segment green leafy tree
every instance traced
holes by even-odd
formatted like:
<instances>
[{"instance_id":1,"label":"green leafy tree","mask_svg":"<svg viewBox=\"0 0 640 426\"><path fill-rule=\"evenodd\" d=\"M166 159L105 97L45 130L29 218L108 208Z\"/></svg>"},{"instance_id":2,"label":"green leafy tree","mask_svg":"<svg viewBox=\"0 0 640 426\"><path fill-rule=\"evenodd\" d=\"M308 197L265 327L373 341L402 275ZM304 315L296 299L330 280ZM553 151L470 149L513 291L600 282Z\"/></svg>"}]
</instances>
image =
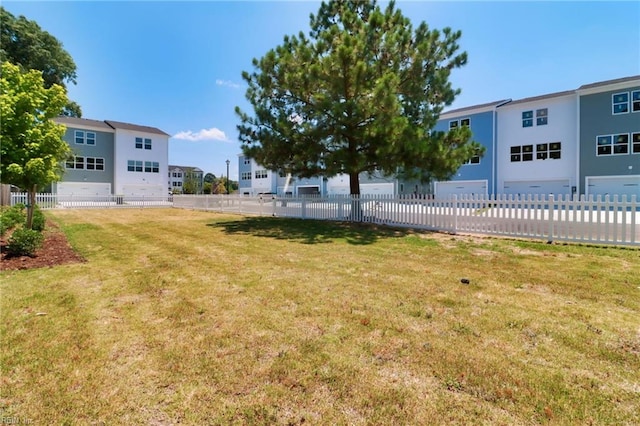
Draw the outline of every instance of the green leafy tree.
<instances>
[{"instance_id":1,"label":"green leafy tree","mask_svg":"<svg viewBox=\"0 0 640 426\"><path fill-rule=\"evenodd\" d=\"M0 61L7 61L19 66L24 70L41 70L46 89L55 84L65 87L67 83L76 83L76 66L71 56L57 39L38 25L35 21L31 21L22 16L17 18L0 6ZM70 116L81 117L82 113L79 104L68 100L62 114Z\"/></svg>"},{"instance_id":2,"label":"green leafy tree","mask_svg":"<svg viewBox=\"0 0 640 426\"><path fill-rule=\"evenodd\" d=\"M200 184L194 171L193 168L188 168L184 170L184 175L182 191L185 194L197 194L200 189Z\"/></svg>"},{"instance_id":3,"label":"green leafy tree","mask_svg":"<svg viewBox=\"0 0 640 426\"><path fill-rule=\"evenodd\" d=\"M66 127L55 123L51 120L58 116L68 101L64 88L56 84L46 89L41 73L34 70L22 72L19 67L8 62L3 62L0 80L0 114L2 121L0 128L0 182L15 185L28 192L27 229L32 227L36 193L38 189L60 179L63 171L62 165L71 153L69 146L62 138Z\"/></svg>"},{"instance_id":4,"label":"green leafy tree","mask_svg":"<svg viewBox=\"0 0 640 426\"><path fill-rule=\"evenodd\" d=\"M204 182L207 183L212 183L216 182L216 177L214 174L210 173L206 173L203 179Z\"/></svg>"},{"instance_id":5,"label":"green leafy tree","mask_svg":"<svg viewBox=\"0 0 640 426\"><path fill-rule=\"evenodd\" d=\"M246 96L253 108L252 116L235 107L241 123L238 127L243 153L269 169L289 173L298 177L349 175L351 194L360 194L359 178L361 173L381 172L388 175L401 173L407 178L418 178L423 181L448 178L466 161L482 150L481 145L470 141L470 131L465 126L448 132L432 131L444 106L451 105L459 90L452 88L449 78L452 70L467 63L467 53L457 53L461 33L450 29L432 30L423 22L414 29L410 21L397 10L393 1L383 10L374 1L346 0L322 3L317 16L310 15L310 33L285 37L282 45L270 50L263 58L253 60L255 71L242 73L248 85Z\"/></svg>"}]
</instances>

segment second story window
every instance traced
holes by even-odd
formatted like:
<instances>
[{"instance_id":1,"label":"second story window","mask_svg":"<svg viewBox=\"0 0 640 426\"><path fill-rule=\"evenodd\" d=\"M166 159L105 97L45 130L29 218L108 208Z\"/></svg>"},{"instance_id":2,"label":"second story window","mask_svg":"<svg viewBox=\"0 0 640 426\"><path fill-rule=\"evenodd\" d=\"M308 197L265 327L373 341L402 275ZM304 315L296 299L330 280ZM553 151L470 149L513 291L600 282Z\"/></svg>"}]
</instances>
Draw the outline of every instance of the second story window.
<instances>
[{"instance_id":1,"label":"second story window","mask_svg":"<svg viewBox=\"0 0 640 426\"><path fill-rule=\"evenodd\" d=\"M633 91L631 96L632 98L632 112L640 112L640 90L636 91Z\"/></svg>"},{"instance_id":2,"label":"second story window","mask_svg":"<svg viewBox=\"0 0 640 426\"><path fill-rule=\"evenodd\" d=\"M255 174L255 178L258 179L260 179L267 178L268 174L267 175L267 170L256 170Z\"/></svg>"},{"instance_id":3,"label":"second story window","mask_svg":"<svg viewBox=\"0 0 640 426\"><path fill-rule=\"evenodd\" d=\"M526 111L522 112L522 127L532 127L533 125L533 111Z\"/></svg>"}]
</instances>

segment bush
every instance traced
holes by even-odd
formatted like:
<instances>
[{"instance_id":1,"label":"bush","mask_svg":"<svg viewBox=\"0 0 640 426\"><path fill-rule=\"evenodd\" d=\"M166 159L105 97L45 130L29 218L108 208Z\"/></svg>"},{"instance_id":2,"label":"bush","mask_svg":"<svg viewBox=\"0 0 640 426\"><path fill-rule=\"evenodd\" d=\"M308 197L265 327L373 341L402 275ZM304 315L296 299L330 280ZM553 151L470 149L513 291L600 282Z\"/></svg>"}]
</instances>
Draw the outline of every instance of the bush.
<instances>
[{"instance_id":1,"label":"bush","mask_svg":"<svg viewBox=\"0 0 640 426\"><path fill-rule=\"evenodd\" d=\"M7 254L10 256L33 256L36 250L42 246L44 239L44 237L41 232L35 230L23 228L15 229L8 241L6 248Z\"/></svg>"},{"instance_id":2,"label":"bush","mask_svg":"<svg viewBox=\"0 0 640 426\"><path fill-rule=\"evenodd\" d=\"M7 230L11 229L17 225L25 223L26 217L25 206L22 204L17 204L7 209L2 211L0 218L0 235L4 235Z\"/></svg>"}]
</instances>

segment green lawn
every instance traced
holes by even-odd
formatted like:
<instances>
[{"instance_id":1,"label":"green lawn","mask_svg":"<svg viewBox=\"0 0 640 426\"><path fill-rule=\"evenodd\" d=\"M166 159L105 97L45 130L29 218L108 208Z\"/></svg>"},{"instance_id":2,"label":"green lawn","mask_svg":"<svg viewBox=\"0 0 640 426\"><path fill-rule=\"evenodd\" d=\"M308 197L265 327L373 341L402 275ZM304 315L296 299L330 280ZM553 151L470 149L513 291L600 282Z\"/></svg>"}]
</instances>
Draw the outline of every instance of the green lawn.
<instances>
[{"instance_id":1,"label":"green lawn","mask_svg":"<svg viewBox=\"0 0 640 426\"><path fill-rule=\"evenodd\" d=\"M236 216L174 209L60 211L48 212L88 262L51 268L0 273L1 309L1 379L0 411L3 418L28 420L35 424L188 424L374 425L425 424L560 424L632 425L640 418L640 250L569 245L426 233L324 222Z\"/></svg>"}]
</instances>

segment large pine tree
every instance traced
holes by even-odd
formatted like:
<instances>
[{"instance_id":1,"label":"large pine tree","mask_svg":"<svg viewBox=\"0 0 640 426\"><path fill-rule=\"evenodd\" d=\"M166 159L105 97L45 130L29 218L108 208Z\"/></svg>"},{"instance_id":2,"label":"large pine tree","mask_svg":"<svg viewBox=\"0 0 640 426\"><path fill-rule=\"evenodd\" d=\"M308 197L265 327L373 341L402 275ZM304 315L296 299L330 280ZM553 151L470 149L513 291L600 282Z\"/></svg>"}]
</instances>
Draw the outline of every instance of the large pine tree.
<instances>
[{"instance_id":1,"label":"large pine tree","mask_svg":"<svg viewBox=\"0 0 640 426\"><path fill-rule=\"evenodd\" d=\"M419 178L423 180L448 178L468 159L482 151L479 145L470 141L470 131L465 126L448 132L432 131L444 106L451 105L459 90L452 88L449 78L452 70L466 63L467 53L458 53L460 33L450 29L432 30L423 22L414 29L411 23L391 1L384 11L376 3L358 0L332 1L321 5L317 16L311 15L309 35L285 36L283 43L252 62L256 70L242 73L248 85L246 96L253 108L252 115L235 108L242 122L238 127L243 152L267 168L300 177L349 175L351 194L360 194L359 177L362 172L401 173L408 178Z\"/></svg>"}]
</instances>

